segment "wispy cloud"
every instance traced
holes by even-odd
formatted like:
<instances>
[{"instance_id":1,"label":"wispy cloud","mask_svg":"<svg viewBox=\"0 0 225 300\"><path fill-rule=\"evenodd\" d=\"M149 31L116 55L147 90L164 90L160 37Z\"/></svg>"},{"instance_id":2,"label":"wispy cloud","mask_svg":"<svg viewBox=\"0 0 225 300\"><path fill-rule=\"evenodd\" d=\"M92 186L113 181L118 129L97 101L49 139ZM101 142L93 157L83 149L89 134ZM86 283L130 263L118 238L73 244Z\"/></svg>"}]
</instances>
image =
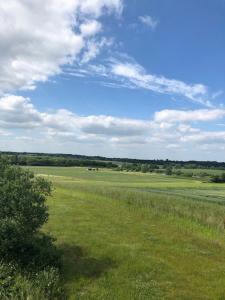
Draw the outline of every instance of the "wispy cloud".
<instances>
[{"instance_id":1,"label":"wispy cloud","mask_svg":"<svg viewBox=\"0 0 225 300\"><path fill-rule=\"evenodd\" d=\"M223 95L224 93L224 91L220 90L212 94L212 99L216 99Z\"/></svg>"},{"instance_id":2,"label":"wispy cloud","mask_svg":"<svg viewBox=\"0 0 225 300\"><path fill-rule=\"evenodd\" d=\"M150 90L154 92L165 94L184 96L190 100L209 106L210 106L210 102L206 100L208 90L206 86L202 84L189 84L179 80L173 79L169 79L163 76L158 76L153 74L147 73L143 67L136 63L122 62L118 61L112 64L111 69L112 74L123 79L135 87Z\"/></svg>"},{"instance_id":3,"label":"wispy cloud","mask_svg":"<svg viewBox=\"0 0 225 300\"><path fill-rule=\"evenodd\" d=\"M139 19L141 23L150 28L153 30L158 26L159 23L160 22L151 16L149 15L145 15L143 16L139 16Z\"/></svg>"},{"instance_id":4,"label":"wispy cloud","mask_svg":"<svg viewBox=\"0 0 225 300\"><path fill-rule=\"evenodd\" d=\"M176 79L171 79L158 75L149 73L140 65L128 56L124 55L124 57L119 59L111 58L104 63L106 64L91 64L74 69L74 72L83 76L99 78L100 83L113 88L117 88L140 89L148 90L155 93L166 94L172 96L179 96L185 98L190 101L209 107L213 106L210 100L208 88L206 85L198 83L197 84L184 82Z\"/></svg>"}]
</instances>

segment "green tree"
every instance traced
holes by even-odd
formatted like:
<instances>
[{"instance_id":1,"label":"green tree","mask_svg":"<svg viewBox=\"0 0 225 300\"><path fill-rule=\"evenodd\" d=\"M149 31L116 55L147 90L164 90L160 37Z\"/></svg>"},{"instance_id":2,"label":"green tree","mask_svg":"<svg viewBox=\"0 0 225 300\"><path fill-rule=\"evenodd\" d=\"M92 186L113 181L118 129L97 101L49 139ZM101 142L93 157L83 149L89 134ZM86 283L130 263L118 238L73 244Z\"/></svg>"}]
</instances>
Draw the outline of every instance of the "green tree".
<instances>
[{"instance_id":1,"label":"green tree","mask_svg":"<svg viewBox=\"0 0 225 300\"><path fill-rule=\"evenodd\" d=\"M52 238L40 232L42 225L48 221L48 210L46 204L46 198L51 194L51 184L43 178L34 176L34 174L27 170L17 167L9 165L6 160L0 158L0 254L1 258L7 261L15 261L23 265L38 265L41 267L58 264L59 260L59 254L52 242Z\"/></svg>"},{"instance_id":2,"label":"green tree","mask_svg":"<svg viewBox=\"0 0 225 300\"><path fill-rule=\"evenodd\" d=\"M172 176L172 168L170 167L168 167L165 172L165 174L170 176L171 174Z\"/></svg>"},{"instance_id":3,"label":"green tree","mask_svg":"<svg viewBox=\"0 0 225 300\"><path fill-rule=\"evenodd\" d=\"M142 164L141 167L141 172L146 173L147 173L149 169L148 170L148 165L144 164Z\"/></svg>"}]
</instances>

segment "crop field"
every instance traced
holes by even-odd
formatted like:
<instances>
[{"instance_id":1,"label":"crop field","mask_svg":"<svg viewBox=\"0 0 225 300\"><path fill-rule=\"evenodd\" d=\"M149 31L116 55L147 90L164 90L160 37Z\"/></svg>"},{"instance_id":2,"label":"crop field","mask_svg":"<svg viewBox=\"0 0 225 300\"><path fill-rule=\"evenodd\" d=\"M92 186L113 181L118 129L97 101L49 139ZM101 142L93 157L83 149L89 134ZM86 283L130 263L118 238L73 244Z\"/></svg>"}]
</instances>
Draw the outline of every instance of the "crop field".
<instances>
[{"instance_id":1,"label":"crop field","mask_svg":"<svg viewBox=\"0 0 225 300\"><path fill-rule=\"evenodd\" d=\"M88 171L84 168L28 167L37 174L46 177L53 182L54 191L48 202L50 215L49 221L44 230L55 237L58 247L62 250L64 263L63 272L63 279L69 300L92 299L100 300L161 299L183 299L190 300L225 299L225 232L224 228L225 208L225 184L216 184L204 182L195 178L181 178L156 174L150 174L119 172L108 170Z\"/></svg>"}]
</instances>

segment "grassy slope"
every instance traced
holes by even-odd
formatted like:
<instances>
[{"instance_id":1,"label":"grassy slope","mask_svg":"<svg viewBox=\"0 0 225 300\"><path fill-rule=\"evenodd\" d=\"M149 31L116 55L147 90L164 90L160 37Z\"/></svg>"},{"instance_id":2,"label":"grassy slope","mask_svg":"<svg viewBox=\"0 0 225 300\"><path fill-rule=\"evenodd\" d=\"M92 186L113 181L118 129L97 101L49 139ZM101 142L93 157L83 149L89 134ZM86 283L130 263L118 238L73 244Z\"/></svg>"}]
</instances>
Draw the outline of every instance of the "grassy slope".
<instances>
[{"instance_id":1,"label":"grassy slope","mask_svg":"<svg viewBox=\"0 0 225 300\"><path fill-rule=\"evenodd\" d=\"M58 242L64 253L65 266L64 270L65 282L69 295L69 299L197 299L225 299L225 242L223 226L223 219L225 215L225 207L223 203L225 194L225 186L204 183L190 179L176 179L161 175L116 173L111 171L89 172L84 169L76 168L34 168L35 172L43 174L52 174L60 177L50 177L56 188L53 197L49 200L50 212L50 220L45 230L49 231L57 238Z\"/></svg>"}]
</instances>

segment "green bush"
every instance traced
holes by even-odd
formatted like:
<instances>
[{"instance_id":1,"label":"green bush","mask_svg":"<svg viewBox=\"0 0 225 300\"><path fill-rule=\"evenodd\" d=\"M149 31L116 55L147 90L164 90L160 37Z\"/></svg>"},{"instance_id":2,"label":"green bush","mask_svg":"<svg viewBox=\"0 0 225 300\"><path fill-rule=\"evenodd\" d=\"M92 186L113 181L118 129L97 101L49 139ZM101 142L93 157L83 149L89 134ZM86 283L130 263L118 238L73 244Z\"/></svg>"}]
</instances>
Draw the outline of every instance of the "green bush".
<instances>
[{"instance_id":1,"label":"green bush","mask_svg":"<svg viewBox=\"0 0 225 300\"><path fill-rule=\"evenodd\" d=\"M46 205L46 199L51 193L51 183L40 177L35 177L33 173L22 168L9 165L4 159L0 158L0 256L2 260L0 264L0 299L5 300L46 300L63 299L63 293L60 282L59 269L61 262L61 256L59 251L54 244L53 238L40 231L43 224L47 222L48 218L48 209Z\"/></svg>"},{"instance_id":2,"label":"green bush","mask_svg":"<svg viewBox=\"0 0 225 300\"><path fill-rule=\"evenodd\" d=\"M45 299L53 300L61 300L65 299L64 291L61 286L59 273L57 269L51 268L32 274L23 274L18 271L18 266L13 265L9 264L0 263L0 300L47 300Z\"/></svg>"},{"instance_id":3,"label":"green bush","mask_svg":"<svg viewBox=\"0 0 225 300\"><path fill-rule=\"evenodd\" d=\"M220 174L222 175L213 175L211 178L211 182L216 183L225 183L225 173Z\"/></svg>"},{"instance_id":4,"label":"green bush","mask_svg":"<svg viewBox=\"0 0 225 300\"><path fill-rule=\"evenodd\" d=\"M45 202L47 197L51 192L51 183L40 177L34 177L34 174L21 168L11 166L4 160L0 158L0 245L0 257L6 261L14 261L26 265L49 266L55 261L58 263L57 255L58 255L57 251L50 237L46 236L42 233L40 233L40 229L43 224L47 222L48 218L48 209Z\"/></svg>"},{"instance_id":5,"label":"green bush","mask_svg":"<svg viewBox=\"0 0 225 300\"><path fill-rule=\"evenodd\" d=\"M169 167L165 170L165 174L169 176L171 176L173 173L172 169L173 168Z\"/></svg>"}]
</instances>

